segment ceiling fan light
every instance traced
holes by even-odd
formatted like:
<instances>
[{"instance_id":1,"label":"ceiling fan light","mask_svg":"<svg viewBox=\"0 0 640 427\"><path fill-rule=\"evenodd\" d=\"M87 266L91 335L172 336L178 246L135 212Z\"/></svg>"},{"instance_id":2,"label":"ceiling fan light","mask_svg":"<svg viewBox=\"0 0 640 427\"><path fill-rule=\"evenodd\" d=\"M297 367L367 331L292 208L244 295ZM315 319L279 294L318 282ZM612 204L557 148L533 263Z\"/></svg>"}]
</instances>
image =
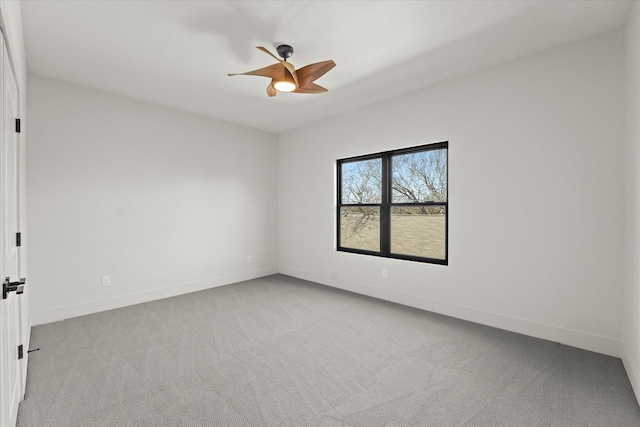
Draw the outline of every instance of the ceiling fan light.
<instances>
[{"instance_id":1,"label":"ceiling fan light","mask_svg":"<svg viewBox=\"0 0 640 427\"><path fill-rule=\"evenodd\" d=\"M291 92L297 89L297 85L293 82L285 80L281 80L274 83L273 86L277 91L284 92Z\"/></svg>"}]
</instances>

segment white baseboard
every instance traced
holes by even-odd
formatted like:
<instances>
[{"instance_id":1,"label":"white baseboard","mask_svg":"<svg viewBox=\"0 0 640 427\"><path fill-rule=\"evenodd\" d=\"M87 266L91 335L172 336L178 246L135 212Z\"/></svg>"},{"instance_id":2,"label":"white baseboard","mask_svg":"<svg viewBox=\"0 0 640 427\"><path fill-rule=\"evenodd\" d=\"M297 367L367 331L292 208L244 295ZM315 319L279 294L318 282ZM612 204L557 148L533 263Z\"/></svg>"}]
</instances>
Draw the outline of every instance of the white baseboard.
<instances>
[{"instance_id":1,"label":"white baseboard","mask_svg":"<svg viewBox=\"0 0 640 427\"><path fill-rule=\"evenodd\" d=\"M137 293L129 294L67 306L59 307L39 312L31 313L33 326L50 323L66 319L104 311L189 293L249 280L278 273L278 267L270 267L262 269L255 270L188 283L184 283L171 286Z\"/></svg>"},{"instance_id":2,"label":"white baseboard","mask_svg":"<svg viewBox=\"0 0 640 427\"><path fill-rule=\"evenodd\" d=\"M621 341L620 348L621 358L635 394L636 398L640 405L640 371L638 368L638 361L634 360L625 341Z\"/></svg>"},{"instance_id":3,"label":"white baseboard","mask_svg":"<svg viewBox=\"0 0 640 427\"><path fill-rule=\"evenodd\" d=\"M473 322L559 343L615 357L620 357L620 340L596 335L529 320L436 300L372 286L367 284L341 279L332 279L332 277L281 266L279 272L283 274L341 289L397 303L408 306Z\"/></svg>"}]
</instances>

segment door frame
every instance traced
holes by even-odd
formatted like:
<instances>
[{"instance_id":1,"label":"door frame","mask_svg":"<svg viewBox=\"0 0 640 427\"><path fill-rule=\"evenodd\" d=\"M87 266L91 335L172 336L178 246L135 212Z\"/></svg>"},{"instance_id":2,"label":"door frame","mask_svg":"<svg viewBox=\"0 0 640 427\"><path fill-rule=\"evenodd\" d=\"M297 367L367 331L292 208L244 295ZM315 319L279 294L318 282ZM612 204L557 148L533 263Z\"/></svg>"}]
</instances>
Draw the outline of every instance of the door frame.
<instances>
[{"instance_id":1,"label":"door frame","mask_svg":"<svg viewBox=\"0 0 640 427\"><path fill-rule=\"evenodd\" d=\"M0 257L2 272L1 278L11 275L11 281L17 281L24 274L21 245L16 242L17 233L21 231L21 222L23 196L22 179L22 145L18 126L20 114L20 90L14 65L3 26L0 37L2 40L0 50L2 58L0 76L2 81L0 118L2 125L0 132L0 158L2 177L0 177L0 202L1 208L0 235L3 240ZM3 344L0 352L6 352L0 359L0 427L13 427L16 423L19 402L25 399L28 345L30 334L27 300L20 295L9 293L6 302L0 299L0 326L0 340ZM22 345L22 358L18 357L18 345ZM11 191L7 191L11 182L16 186ZM9 206L9 192L11 196L13 206ZM14 98L12 103L8 102L10 96ZM7 226L10 219L13 226ZM16 144L12 148L9 143ZM9 170L13 175L10 179ZM8 215L10 208L13 212ZM11 267L6 262L11 262ZM10 84L4 84L10 80Z\"/></svg>"}]
</instances>

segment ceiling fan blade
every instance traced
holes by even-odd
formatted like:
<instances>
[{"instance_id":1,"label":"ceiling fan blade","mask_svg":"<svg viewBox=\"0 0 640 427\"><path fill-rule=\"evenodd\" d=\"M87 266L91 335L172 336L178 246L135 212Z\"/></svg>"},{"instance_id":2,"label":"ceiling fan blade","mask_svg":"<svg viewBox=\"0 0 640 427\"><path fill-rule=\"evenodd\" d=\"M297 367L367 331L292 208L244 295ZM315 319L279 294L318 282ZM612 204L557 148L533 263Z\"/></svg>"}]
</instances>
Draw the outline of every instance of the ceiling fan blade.
<instances>
[{"instance_id":1,"label":"ceiling fan blade","mask_svg":"<svg viewBox=\"0 0 640 427\"><path fill-rule=\"evenodd\" d=\"M275 97L277 93L277 91L273 86L273 85L275 82L275 80L273 78L271 82L268 86L267 89L267 93L269 97Z\"/></svg>"},{"instance_id":2,"label":"ceiling fan blade","mask_svg":"<svg viewBox=\"0 0 640 427\"><path fill-rule=\"evenodd\" d=\"M266 53L271 56L275 59L279 61L281 61L281 58L279 58L269 51L269 50L262 46L256 46L256 48Z\"/></svg>"},{"instance_id":3,"label":"ceiling fan blade","mask_svg":"<svg viewBox=\"0 0 640 427\"><path fill-rule=\"evenodd\" d=\"M279 61L289 72L293 78L297 86L298 84L298 80L295 68L292 64L285 61L277 57L263 46L256 46L256 48L266 53L271 56L275 59Z\"/></svg>"},{"instance_id":4,"label":"ceiling fan blade","mask_svg":"<svg viewBox=\"0 0 640 427\"><path fill-rule=\"evenodd\" d=\"M310 82L305 85L306 86L302 86L292 92L297 93L304 93L313 94L324 93L328 91L329 90L312 82Z\"/></svg>"},{"instance_id":5,"label":"ceiling fan blade","mask_svg":"<svg viewBox=\"0 0 640 427\"><path fill-rule=\"evenodd\" d=\"M307 87L311 83L319 78L325 74L330 70L337 64L332 60L325 61L307 65L297 70L298 81L300 87Z\"/></svg>"},{"instance_id":6,"label":"ceiling fan blade","mask_svg":"<svg viewBox=\"0 0 640 427\"><path fill-rule=\"evenodd\" d=\"M249 75L262 76L272 78L277 78L282 75L284 70L282 64L274 64L267 67L243 73L238 73L228 74L228 76L245 75Z\"/></svg>"}]
</instances>

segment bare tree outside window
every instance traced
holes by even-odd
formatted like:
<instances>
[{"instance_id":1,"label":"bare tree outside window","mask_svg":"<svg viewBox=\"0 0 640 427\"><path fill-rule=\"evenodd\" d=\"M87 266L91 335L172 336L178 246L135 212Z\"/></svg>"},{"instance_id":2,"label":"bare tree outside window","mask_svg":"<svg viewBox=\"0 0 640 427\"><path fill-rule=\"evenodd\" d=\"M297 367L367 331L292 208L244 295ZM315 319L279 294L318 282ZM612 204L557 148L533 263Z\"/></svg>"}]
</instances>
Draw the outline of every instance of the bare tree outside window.
<instances>
[{"instance_id":1,"label":"bare tree outside window","mask_svg":"<svg viewBox=\"0 0 640 427\"><path fill-rule=\"evenodd\" d=\"M342 202L353 204L380 203L382 191L382 166L381 159L371 159L367 160L345 163L342 164Z\"/></svg>"},{"instance_id":2,"label":"bare tree outside window","mask_svg":"<svg viewBox=\"0 0 640 427\"><path fill-rule=\"evenodd\" d=\"M447 202L447 169L446 150L433 150L393 156L392 161L392 198L394 203Z\"/></svg>"}]
</instances>

